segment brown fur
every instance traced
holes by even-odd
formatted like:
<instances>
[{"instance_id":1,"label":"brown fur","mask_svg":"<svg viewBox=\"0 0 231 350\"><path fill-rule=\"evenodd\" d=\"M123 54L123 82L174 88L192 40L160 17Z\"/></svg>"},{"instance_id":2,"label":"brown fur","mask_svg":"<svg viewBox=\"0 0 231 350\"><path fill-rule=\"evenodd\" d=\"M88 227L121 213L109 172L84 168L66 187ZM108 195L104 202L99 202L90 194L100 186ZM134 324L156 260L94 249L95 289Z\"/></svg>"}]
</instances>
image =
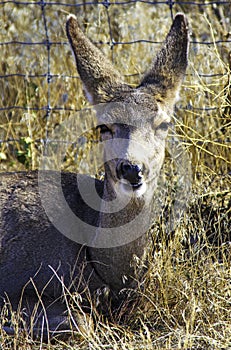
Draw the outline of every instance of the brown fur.
<instances>
[{"instance_id":1,"label":"brown fur","mask_svg":"<svg viewBox=\"0 0 231 350\"><path fill-rule=\"evenodd\" d=\"M165 126L173 111L173 105L176 98L187 66L188 34L187 20L183 14L178 14L175 19L168 35L151 68L146 74L137 88L133 88L127 85L105 57L81 31L74 16L70 16L67 22L67 35L75 56L77 68L88 97L93 104L106 103L96 106L99 124L106 124L109 130L102 133L102 140L113 139L112 147L105 147L105 157L119 151L120 159L109 158L105 165L105 182L96 181L89 177L82 175L83 186L86 193L94 181L98 192L104 201L98 200L97 205L98 210L94 210L85 204L76 185L76 174L62 173L62 187L66 201L74 214L95 227L96 233L95 237L96 241L100 238L104 228L119 227L118 244L111 247L84 246L66 237L51 223L57 220L61 225L66 218L59 200L56 179L57 173L50 171L40 173L40 189L44 195L42 199L38 186L38 173L34 172L13 174L9 173L1 174L0 179L1 224L0 233L0 286L1 306L9 299L15 311L22 296L22 308L25 308L28 322L35 309L34 328L35 334L39 335L41 324L46 314L48 323L44 326L51 334L62 329L70 330L70 326L63 297L65 290L61 282L72 292L81 293L83 307L89 307L89 297L93 299L99 291L108 289L112 305L118 305L122 300L121 289L136 288L135 278L142 279L142 270L140 275L135 275L134 255L141 259L150 243L146 234L151 212L153 195L164 157L166 131ZM102 213L103 203L107 203L108 209L116 197L122 203L126 196L122 190L121 180L133 186L137 175L142 179L139 189L144 189L139 196L138 190L132 186L133 195L129 203L120 212ZM140 212L144 213L136 226L139 234L135 236L125 224L135 219ZM77 226L68 228L72 236L79 234L83 237L88 232L79 232ZM52 205L44 210L43 201L53 197ZM146 149L144 153L137 147L137 142ZM131 173L131 169L138 169L137 174ZM116 143L118 137L126 141Z\"/></svg>"}]
</instances>

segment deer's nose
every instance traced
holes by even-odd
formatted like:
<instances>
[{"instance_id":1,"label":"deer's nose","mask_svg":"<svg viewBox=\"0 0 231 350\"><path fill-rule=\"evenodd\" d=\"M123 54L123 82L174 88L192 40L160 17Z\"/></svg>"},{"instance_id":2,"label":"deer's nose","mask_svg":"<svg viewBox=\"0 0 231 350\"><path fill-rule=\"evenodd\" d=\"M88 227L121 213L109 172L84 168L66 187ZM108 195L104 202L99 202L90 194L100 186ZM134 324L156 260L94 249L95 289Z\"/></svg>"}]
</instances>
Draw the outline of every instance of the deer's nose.
<instances>
[{"instance_id":1,"label":"deer's nose","mask_svg":"<svg viewBox=\"0 0 231 350\"><path fill-rule=\"evenodd\" d=\"M143 171L143 167L142 165L132 164L131 162L124 160L125 161L121 161L117 166L117 175L120 179L124 179L128 181L131 185L138 185L142 183L142 179L143 175L142 173Z\"/></svg>"}]
</instances>

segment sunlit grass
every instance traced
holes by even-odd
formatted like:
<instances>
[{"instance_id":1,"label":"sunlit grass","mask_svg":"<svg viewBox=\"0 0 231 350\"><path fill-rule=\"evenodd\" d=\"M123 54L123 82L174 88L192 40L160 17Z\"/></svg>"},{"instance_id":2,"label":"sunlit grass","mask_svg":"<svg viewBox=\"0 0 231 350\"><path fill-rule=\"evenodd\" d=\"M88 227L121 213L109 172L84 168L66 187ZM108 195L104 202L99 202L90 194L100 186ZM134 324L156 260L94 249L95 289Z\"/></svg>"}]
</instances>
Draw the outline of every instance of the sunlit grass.
<instances>
[{"instance_id":1,"label":"sunlit grass","mask_svg":"<svg viewBox=\"0 0 231 350\"><path fill-rule=\"evenodd\" d=\"M0 343L3 349L153 349L227 349L231 347L231 327L230 322L231 308L230 263L231 201L231 156L230 131L231 121L230 64L229 60L230 50L230 22L231 14L230 5L197 6L186 4L174 4L174 12L183 11L187 14L192 30L192 42L189 55L189 65L174 117L175 132L190 157L192 173L192 191L185 211L178 226L169 235L166 230L166 219L172 203L170 198L163 207L163 215L152 225L153 248L149 255L145 285L136 292L138 300L134 308L128 307L123 310L125 314L116 316L111 320L105 319L94 310L90 316L84 316L80 311L74 295L70 303L70 313L78 311L79 331L68 340L46 345L31 340L26 333L17 328L20 316L16 314L12 320L16 330L15 337L7 336L0 327ZM89 106L84 97L71 52L66 39L64 26L66 15L63 11L73 12L78 16L81 26L92 40L110 57L129 83L136 85L160 45L148 42L127 44L140 39L161 43L171 24L170 10L166 4L151 5L142 3L118 5L112 3L107 10L103 5L68 7L47 4L45 8L49 40L53 42L50 48L50 71L53 76L48 85L46 76L48 65L46 44L28 45L14 44L1 46L1 74L7 77L0 79L1 107L13 107L0 112L0 163L1 171L36 169L44 148L43 140L54 135L53 129L61 126L67 134L65 121L69 118L76 118L79 124L78 136L82 137L67 148L62 168L67 171L80 171L94 175L97 170L96 160L92 159L92 152L97 136L91 130L94 123L92 114L82 114L78 111ZM46 39L41 7L37 4L25 5L7 3L0 5L2 12L0 42L19 41L43 43ZM7 320L6 310L2 310L1 324ZM167 155L165 175L168 174L169 164ZM16 73L27 76L7 76ZM47 114L48 103L52 111ZM74 133L70 139L74 141Z\"/></svg>"}]
</instances>

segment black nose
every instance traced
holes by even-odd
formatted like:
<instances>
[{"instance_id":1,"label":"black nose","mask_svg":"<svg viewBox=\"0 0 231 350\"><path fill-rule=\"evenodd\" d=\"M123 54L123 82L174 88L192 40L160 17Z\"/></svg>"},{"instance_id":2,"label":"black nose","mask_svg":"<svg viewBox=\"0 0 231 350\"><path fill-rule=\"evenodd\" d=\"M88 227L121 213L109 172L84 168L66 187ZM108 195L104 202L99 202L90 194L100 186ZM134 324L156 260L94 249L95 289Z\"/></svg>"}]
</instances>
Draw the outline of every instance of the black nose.
<instances>
[{"instance_id":1,"label":"black nose","mask_svg":"<svg viewBox=\"0 0 231 350\"><path fill-rule=\"evenodd\" d=\"M128 161L123 161L121 162L120 162L117 168L117 174L119 178L122 178L127 180L132 185L138 185L141 183L142 179L142 168L141 166L132 164Z\"/></svg>"}]
</instances>

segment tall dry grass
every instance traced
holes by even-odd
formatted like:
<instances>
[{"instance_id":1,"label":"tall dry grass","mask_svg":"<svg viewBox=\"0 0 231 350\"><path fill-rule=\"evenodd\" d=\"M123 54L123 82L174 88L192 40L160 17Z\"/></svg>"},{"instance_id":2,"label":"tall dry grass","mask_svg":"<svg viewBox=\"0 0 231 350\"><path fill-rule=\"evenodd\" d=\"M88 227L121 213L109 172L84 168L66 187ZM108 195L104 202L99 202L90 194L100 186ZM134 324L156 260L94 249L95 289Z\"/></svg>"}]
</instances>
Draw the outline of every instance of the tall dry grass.
<instances>
[{"instance_id":1,"label":"tall dry grass","mask_svg":"<svg viewBox=\"0 0 231 350\"><path fill-rule=\"evenodd\" d=\"M231 230L231 197L230 193L231 177L230 129L231 123L231 72L231 11L230 4L213 4L197 1L193 3L176 3L173 7L173 12L183 11L187 14L192 30L189 65L174 117L175 132L190 160L192 175L192 188L186 208L178 226L170 234L166 233L166 218L174 205L172 196L162 205L162 215L153 224L151 229L153 248L149 255L148 270L144 286L137 291L138 301L133 308L129 307L109 321L95 311L90 316L82 315L80 323L80 332L65 342L60 340L54 345L32 341L24 332L16 332L14 337L8 336L0 329L0 348L5 349L179 349L227 349L231 347L231 288L230 284ZM71 116L79 120L80 134L91 129L94 122L91 116L87 119L77 111L88 106L82 92L82 88L67 41L64 28L66 12L74 12L78 17L81 25L89 37L110 57L129 83L136 84L160 45L154 43L162 41L171 23L169 5L162 3L150 4L143 2L112 2L108 8L96 2L91 5L67 7L73 2L64 0L61 5L47 3L43 11L38 3L25 4L9 2L1 3L0 42L13 42L1 46L0 82L1 108L12 107L0 110L0 171L14 171L37 168L39 159L44 149L43 140L49 137L55 127L65 125L65 120ZM64 170L85 172L95 174L96 166L91 153L97 135L89 131L69 147L62 165ZM52 43L50 47L50 71L53 76L48 85L46 77L48 66L46 35ZM174 192L174 176L167 181L170 193ZM165 176L169 174L171 164L166 153ZM73 295L71 310L77 309L76 299ZM17 327L19 315L14 315L13 323ZM1 320L3 324L7 317L3 310ZM35 45L25 45L17 42L39 43ZM50 103L51 113L47 114L46 106ZM44 13L48 32L44 30ZM143 39L154 42L139 42ZM21 77L15 73L27 75Z\"/></svg>"}]
</instances>

